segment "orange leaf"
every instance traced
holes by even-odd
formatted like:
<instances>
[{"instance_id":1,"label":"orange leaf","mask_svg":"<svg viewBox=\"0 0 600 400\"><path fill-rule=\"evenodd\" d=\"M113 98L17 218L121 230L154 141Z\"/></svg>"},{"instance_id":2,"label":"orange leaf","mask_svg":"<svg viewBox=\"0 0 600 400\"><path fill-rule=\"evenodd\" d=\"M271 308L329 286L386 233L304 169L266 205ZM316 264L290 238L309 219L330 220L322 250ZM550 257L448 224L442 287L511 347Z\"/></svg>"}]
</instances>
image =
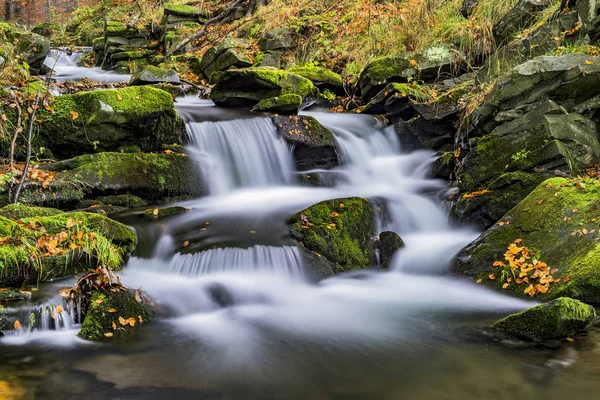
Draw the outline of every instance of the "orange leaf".
<instances>
[{"instance_id":1,"label":"orange leaf","mask_svg":"<svg viewBox=\"0 0 600 400\"><path fill-rule=\"evenodd\" d=\"M14 323L14 328L17 332L18 331L21 329L21 324L19 320L16 320Z\"/></svg>"},{"instance_id":2,"label":"orange leaf","mask_svg":"<svg viewBox=\"0 0 600 400\"><path fill-rule=\"evenodd\" d=\"M111 308L107 311L110 313L116 313L117 311L118 310L114 308Z\"/></svg>"},{"instance_id":3,"label":"orange leaf","mask_svg":"<svg viewBox=\"0 0 600 400\"><path fill-rule=\"evenodd\" d=\"M172 150L168 149L163 151L165 152L163 153L168 154L172 154L173 152Z\"/></svg>"},{"instance_id":4,"label":"orange leaf","mask_svg":"<svg viewBox=\"0 0 600 400\"><path fill-rule=\"evenodd\" d=\"M482 281L482 279L479 279L475 282L478 284L480 284Z\"/></svg>"},{"instance_id":5,"label":"orange leaf","mask_svg":"<svg viewBox=\"0 0 600 400\"><path fill-rule=\"evenodd\" d=\"M159 209L157 208L153 210L153 215L156 216L159 214Z\"/></svg>"},{"instance_id":6,"label":"orange leaf","mask_svg":"<svg viewBox=\"0 0 600 400\"><path fill-rule=\"evenodd\" d=\"M189 246L189 241L184 241L183 246L185 247Z\"/></svg>"},{"instance_id":7,"label":"orange leaf","mask_svg":"<svg viewBox=\"0 0 600 400\"><path fill-rule=\"evenodd\" d=\"M66 228L70 228L74 226L76 224L74 220L69 218L66 222Z\"/></svg>"},{"instance_id":8,"label":"orange leaf","mask_svg":"<svg viewBox=\"0 0 600 400\"><path fill-rule=\"evenodd\" d=\"M502 289L506 289L509 285L508 283L505 283L502 285Z\"/></svg>"},{"instance_id":9,"label":"orange leaf","mask_svg":"<svg viewBox=\"0 0 600 400\"><path fill-rule=\"evenodd\" d=\"M72 119L75 120L79 117L79 115L77 111L73 110L71 110L70 113L72 115Z\"/></svg>"},{"instance_id":10,"label":"orange leaf","mask_svg":"<svg viewBox=\"0 0 600 400\"><path fill-rule=\"evenodd\" d=\"M128 322L131 327L134 327L136 323L136 319L132 317L128 319Z\"/></svg>"},{"instance_id":11,"label":"orange leaf","mask_svg":"<svg viewBox=\"0 0 600 400\"><path fill-rule=\"evenodd\" d=\"M56 307L56 312L59 313L63 312L64 308L63 310L63 306L60 305Z\"/></svg>"},{"instance_id":12,"label":"orange leaf","mask_svg":"<svg viewBox=\"0 0 600 400\"><path fill-rule=\"evenodd\" d=\"M517 239L513 242L517 244L522 243L523 239L519 239L521 238Z\"/></svg>"},{"instance_id":13,"label":"orange leaf","mask_svg":"<svg viewBox=\"0 0 600 400\"><path fill-rule=\"evenodd\" d=\"M495 280L495 275L494 274L490 274L489 277L490 280Z\"/></svg>"},{"instance_id":14,"label":"orange leaf","mask_svg":"<svg viewBox=\"0 0 600 400\"><path fill-rule=\"evenodd\" d=\"M122 98L117 92L116 97L120 102L122 99Z\"/></svg>"},{"instance_id":15,"label":"orange leaf","mask_svg":"<svg viewBox=\"0 0 600 400\"><path fill-rule=\"evenodd\" d=\"M113 333L112 332L108 332L103 334L105 335L103 336L108 337L113 337Z\"/></svg>"},{"instance_id":16,"label":"orange leaf","mask_svg":"<svg viewBox=\"0 0 600 400\"><path fill-rule=\"evenodd\" d=\"M104 301L100 298L98 298L95 302L98 304L102 304L103 302Z\"/></svg>"}]
</instances>

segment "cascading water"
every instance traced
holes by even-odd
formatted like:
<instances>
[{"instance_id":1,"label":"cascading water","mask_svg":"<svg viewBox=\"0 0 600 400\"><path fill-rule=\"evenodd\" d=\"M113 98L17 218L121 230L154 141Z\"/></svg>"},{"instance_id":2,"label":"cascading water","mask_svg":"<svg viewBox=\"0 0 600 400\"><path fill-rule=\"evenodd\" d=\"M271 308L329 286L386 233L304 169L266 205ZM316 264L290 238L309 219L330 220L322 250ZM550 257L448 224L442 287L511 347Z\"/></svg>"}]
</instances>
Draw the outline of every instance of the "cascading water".
<instances>
[{"instance_id":1,"label":"cascading water","mask_svg":"<svg viewBox=\"0 0 600 400\"><path fill-rule=\"evenodd\" d=\"M64 49L52 49L44 61L44 65L54 73L51 80L59 82L72 81L79 81L85 78L90 81L102 83L111 83L124 81L128 82L132 75L122 74L116 74L111 71L105 71L99 67L89 68L83 68L78 66L85 51L84 49L71 52Z\"/></svg>"},{"instance_id":2,"label":"cascading water","mask_svg":"<svg viewBox=\"0 0 600 400\"><path fill-rule=\"evenodd\" d=\"M200 165L211 194L223 194L239 188L256 188L289 184L292 178L292 161L290 153L287 147L277 135L275 128L269 119L263 118L218 122L188 123L187 128L191 144L189 148L191 155Z\"/></svg>"}]
</instances>

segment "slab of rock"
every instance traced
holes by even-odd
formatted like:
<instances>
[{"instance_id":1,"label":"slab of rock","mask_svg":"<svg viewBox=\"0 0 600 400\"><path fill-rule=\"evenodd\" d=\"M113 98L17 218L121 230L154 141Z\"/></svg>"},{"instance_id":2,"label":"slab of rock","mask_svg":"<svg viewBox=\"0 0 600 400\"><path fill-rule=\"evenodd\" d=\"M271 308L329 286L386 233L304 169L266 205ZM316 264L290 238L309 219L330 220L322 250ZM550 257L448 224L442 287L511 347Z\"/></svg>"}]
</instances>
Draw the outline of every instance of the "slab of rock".
<instances>
[{"instance_id":1,"label":"slab of rock","mask_svg":"<svg viewBox=\"0 0 600 400\"><path fill-rule=\"evenodd\" d=\"M147 66L140 72L132 76L132 77L129 83L130 86L148 85L159 84L165 84L178 85L180 84L180 80L178 75L176 71L163 69L151 66Z\"/></svg>"}]
</instances>

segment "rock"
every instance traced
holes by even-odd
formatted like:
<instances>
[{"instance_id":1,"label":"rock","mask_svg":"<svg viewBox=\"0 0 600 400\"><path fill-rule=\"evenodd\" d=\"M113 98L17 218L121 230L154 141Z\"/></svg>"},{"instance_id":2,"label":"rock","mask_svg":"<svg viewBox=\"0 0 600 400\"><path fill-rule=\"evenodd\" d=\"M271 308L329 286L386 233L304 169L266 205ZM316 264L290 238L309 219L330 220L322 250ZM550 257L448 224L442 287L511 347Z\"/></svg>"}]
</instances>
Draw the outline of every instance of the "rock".
<instances>
[{"instance_id":1,"label":"rock","mask_svg":"<svg viewBox=\"0 0 600 400\"><path fill-rule=\"evenodd\" d=\"M129 291L120 290L115 292L98 290L93 293L88 309L78 336L83 339L90 340L97 340L104 339L113 335L134 332L137 326L143 325L149 322L153 319L153 313L147 306L137 301L134 295ZM125 325L120 318L128 321ZM118 312L111 312L110 309L116 309ZM117 331L113 327L113 323L118 329ZM130 318L134 322L129 322ZM104 334L111 334L108 336Z\"/></svg>"},{"instance_id":2,"label":"rock","mask_svg":"<svg viewBox=\"0 0 600 400\"><path fill-rule=\"evenodd\" d=\"M373 254L372 238L374 233L374 216L372 206L367 200L360 198L348 198L325 201L312 206L298 213L288 221L290 236L314 254L325 258L336 266L334 272L338 273L351 270L367 268L371 265Z\"/></svg>"},{"instance_id":3,"label":"rock","mask_svg":"<svg viewBox=\"0 0 600 400\"><path fill-rule=\"evenodd\" d=\"M302 97L296 94L286 94L281 96L260 100L251 110L255 112L269 112L277 114L289 115L298 113L302 104Z\"/></svg>"},{"instance_id":4,"label":"rock","mask_svg":"<svg viewBox=\"0 0 600 400\"><path fill-rule=\"evenodd\" d=\"M581 169L597 163L600 159L600 145L597 138L596 123L577 113L569 113L562 107L551 101L546 101L524 115L498 126L489 134L484 137L473 139L471 151L467 154L457 170L458 185L462 192L473 192L488 189L502 175L509 172L523 171L529 173L546 172L557 170L576 176ZM521 184L535 185L539 180L521 179ZM505 213L511 208L498 208L495 213ZM511 206L520 199L513 197L506 205ZM524 188L520 193L526 194L528 189ZM466 221L471 217L466 213ZM534 186L528 186L531 191Z\"/></svg>"},{"instance_id":5,"label":"rock","mask_svg":"<svg viewBox=\"0 0 600 400\"><path fill-rule=\"evenodd\" d=\"M308 79L321 91L328 90L338 95L345 95L342 77L338 74L332 71L322 67L311 65L312 66L295 67L288 70L290 72Z\"/></svg>"},{"instance_id":6,"label":"rock","mask_svg":"<svg viewBox=\"0 0 600 400\"><path fill-rule=\"evenodd\" d=\"M252 108L261 100L288 94L297 94L303 98L303 105L310 105L317 99L319 92L309 79L284 71L264 68L253 68L243 70L239 69L229 70L215 75L214 79L216 83L211 93L211 98L218 106L229 107Z\"/></svg>"},{"instance_id":7,"label":"rock","mask_svg":"<svg viewBox=\"0 0 600 400\"><path fill-rule=\"evenodd\" d=\"M337 147L333 134L319 123L314 117L306 116L273 116L271 118L277 129L278 134L290 145L293 147L293 155L295 162L297 171L306 171L316 169L330 169L339 166Z\"/></svg>"},{"instance_id":8,"label":"rock","mask_svg":"<svg viewBox=\"0 0 600 400\"><path fill-rule=\"evenodd\" d=\"M265 32L262 38L259 43L260 49L261 51L284 50L293 48L295 45L290 29L283 27L281 28L273 29Z\"/></svg>"},{"instance_id":9,"label":"rock","mask_svg":"<svg viewBox=\"0 0 600 400\"><path fill-rule=\"evenodd\" d=\"M4 334L3 331L8 330L10 325L8 319L2 314L4 314L4 310L1 305L0 308L0 336L1 338Z\"/></svg>"},{"instance_id":10,"label":"rock","mask_svg":"<svg viewBox=\"0 0 600 400\"><path fill-rule=\"evenodd\" d=\"M257 55L254 62L253 66L261 68L266 67L280 69L281 65L282 51L268 51L266 52L262 52Z\"/></svg>"},{"instance_id":11,"label":"rock","mask_svg":"<svg viewBox=\"0 0 600 400\"><path fill-rule=\"evenodd\" d=\"M250 54L251 43L248 40L227 38L220 43L219 46L208 49L205 53L199 65L199 69L207 80L213 81L212 74L216 72L221 72L230 69L244 68L252 66Z\"/></svg>"},{"instance_id":12,"label":"rock","mask_svg":"<svg viewBox=\"0 0 600 400\"><path fill-rule=\"evenodd\" d=\"M29 206L25 204L17 203L19 204L11 204L0 208L0 216L10 219L18 220L23 218L44 217L52 216L65 213L63 211L56 209L51 208L37 207Z\"/></svg>"},{"instance_id":13,"label":"rock","mask_svg":"<svg viewBox=\"0 0 600 400\"><path fill-rule=\"evenodd\" d=\"M80 272L87 271L91 266L102 265L108 268L117 269L123 264L125 258L133 249L137 242L136 234L131 228L103 216L82 212L63 213L52 210L45 212L38 208L18 205L0 209L0 213L20 217L12 220L0 215L0 237L10 240L0 246L0 286L20 286L25 283L43 282Z\"/></svg>"},{"instance_id":14,"label":"rock","mask_svg":"<svg viewBox=\"0 0 600 400\"><path fill-rule=\"evenodd\" d=\"M390 231L386 231L379 234L380 265L385 269L389 269L392 260L396 252L400 249L404 247L404 242L397 233Z\"/></svg>"},{"instance_id":15,"label":"rock","mask_svg":"<svg viewBox=\"0 0 600 400\"><path fill-rule=\"evenodd\" d=\"M552 3L550 0L520 0L493 28L493 32L497 43L500 44L510 41L515 33L530 27L532 23L536 21L536 17L538 12L542 11Z\"/></svg>"},{"instance_id":16,"label":"rock","mask_svg":"<svg viewBox=\"0 0 600 400\"><path fill-rule=\"evenodd\" d=\"M127 194L116 195L112 196L101 196L96 199L103 204L116 206L128 208L134 208L146 206L147 202L143 199L139 197L132 194L127 193Z\"/></svg>"},{"instance_id":17,"label":"rock","mask_svg":"<svg viewBox=\"0 0 600 400\"><path fill-rule=\"evenodd\" d=\"M416 114L412 107L415 102L425 102L430 100L432 92L429 88L413 83L409 84L405 83L390 83L372 98L362 111L362 113L369 114L385 114L390 116L391 118L404 117L403 119L410 119Z\"/></svg>"},{"instance_id":18,"label":"rock","mask_svg":"<svg viewBox=\"0 0 600 400\"><path fill-rule=\"evenodd\" d=\"M432 177L436 179L450 180L450 178L454 171L455 163L455 158L453 152L444 152L436 158L432 166Z\"/></svg>"},{"instance_id":19,"label":"rock","mask_svg":"<svg viewBox=\"0 0 600 400\"><path fill-rule=\"evenodd\" d=\"M552 271L553 281L548 292L537 294L535 298L552 299L565 296L591 303L600 303L600 245L597 240L598 232L598 198L595 180L580 181L561 178L552 178L542 183L497 223L459 253L452 267L454 272L477 279L482 279L483 284L499 288L507 281L501 278L504 267L493 266L495 261L503 261L509 245L519 238L519 245L535 250L535 258L546 263ZM524 290L529 286L524 283L516 284L513 279L505 291L524 297L529 296ZM537 285L539 280L530 278L530 283ZM496 279L488 279L491 273Z\"/></svg>"},{"instance_id":20,"label":"rock","mask_svg":"<svg viewBox=\"0 0 600 400\"><path fill-rule=\"evenodd\" d=\"M137 145L144 151L158 151L163 144L183 143L186 136L184 126L175 109L172 96L164 91L145 86L87 92L55 97L52 110L40 109L37 117L44 122L40 126L41 145L52 150L53 155L66 158L86 153L117 150L122 146Z\"/></svg>"},{"instance_id":21,"label":"rock","mask_svg":"<svg viewBox=\"0 0 600 400\"><path fill-rule=\"evenodd\" d=\"M596 317L596 311L592 306L567 297L562 297L549 302L509 316L493 324L492 328L507 334L516 336L532 340L547 340L563 338L573 336L591 326Z\"/></svg>"},{"instance_id":22,"label":"rock","mask_svg":"<svg viewBox=\"0 0 600 400\"><path fill-rule=\"evenodd\" d=\"M164 15L171 15L183 17L187 17L192 19L194 18L196 19L206 17L206 13L201 10L189 5L181 4L166 3L164 6Z\"/></svg>"},{"instance_id":23,"label":"rock","mask_svg":"<svg viewBox=\"0 0 600 400\"><path fill-rule=\"evenodd\" d=\"M154 219L164 218L172 216L179 215L189 210L185 207L175 206L170 206L172 207L157 208L145 210L143 215L147 218Z\"/></svg>"},{"instance_id":24,"label":"rock","mask_svg":"<svg viewBox=\"0 0 600 400\"><path fill-rule=\"evenodd\" d=\"M204 195L204 189L199 172L194 164L188 157L170 154L100 153L81 156L62 162L45 166L45 168L61 171L57 176L59 180L80 182L95 194L122 194L131 193L146 200L155 201L166 197L183 196L191 196L198 197Z\"/></svg>"},{"instance_id":25,"label":"rock","mask_svg":"<svg viewBox=\"0 0 600 400\"><path fill-rule=\"evenodd\" d=\"M376 59L369 64L361 73L358 84L364 102L368 102L389 83L405 83L414 78L426 82L431 82L437 79L440 75L457 76L464 72L463 62L459 52L445 45L438 45L426 49L420 53L404 53L399 56L393 56Z\"/></svg>"},{"instance_id":26,"label":"rock","mask_svg":"<svg viewBox=\"0 0 600 400\"><path fill-rule=\"evenodd\" d=\"M337 268L335 264L319 254L314 253L302 246L299 246L305 273L310 281L317 282L330 277L334 276L334 270Z\"/></svg>"},{"instance_id":27,"label":"rock","mask_svg":"<svg viewBox=\"0 0 600 400\"><path fill-rule=\"evenodd\" d=\"M145 85L160 84L167 84L180 85L180 80L178 74L172 70L167 70L151 66L147 66L140 72L131 77L129 84L131 86Z\"/></svg>"},{"instance_id":28,"label":"rock","mask_svg":"<svg viewBox=\"0 0 600 400\"><path fill-rule=\"evenodd\" d=\"M478 0L463 0L463 3L460 9L460 11L461 15L465 18L469 18L473 12L477 4Z\"/></svg>"},{"instance_id":29,"label":"rock","mask_svg":"<svg viewBox=\"0 0 600 400\"><path fill-rule=\"evenodd\" d=\"M31 292L24 291L20 291L16 289L6 288L2 288L0 291L0 304L5 303L11 301L20 301L27 300L31 298ZM0 307L0 332L7 327L6 326L2 327L2 320L1 322L2 317L1 304Z\"/></svg>"}]
</instances>

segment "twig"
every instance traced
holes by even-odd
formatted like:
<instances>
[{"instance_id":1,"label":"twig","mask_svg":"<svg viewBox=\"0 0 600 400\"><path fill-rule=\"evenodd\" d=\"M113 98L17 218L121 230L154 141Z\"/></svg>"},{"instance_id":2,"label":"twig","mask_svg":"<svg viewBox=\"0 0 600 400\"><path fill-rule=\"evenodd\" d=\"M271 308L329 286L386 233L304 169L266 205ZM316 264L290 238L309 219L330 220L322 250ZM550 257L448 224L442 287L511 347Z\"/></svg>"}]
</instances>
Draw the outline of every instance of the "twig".
<instances>
[{"instance_id":1,"label":"twig","mask_svg":"<svg viewBox=\"0 0 600 400\"><path fill-rule=\"evenodd\" d=\"M21 124L22 120L22 111L18 101L15 100L15 104L18 111L18 117L17 124L13 138L11 142L10 153L10 172L12 177L11 182L9 186L9 191L8 195L10 200L12 197L12 192L15 181L15 177L12 175L14 172L14 165L15 159L14 155L16 146L16 142L19 134L22 130Z\"/></svg>"},{"instance_id":2,"label":"twig","mask_svg":"<svg viewBox=\"0 0 600 400\"><path fill-rule=\"evenodd\" d=\"M29 129L28 134L28 141L26 161L20 181L14 196L13 203L17 203L22 188L26 177L29 166L31 155L32 146L31 141L32 137L32 133L35 120L35 116L37 111L40 94L39 88L34 103L32 115L30 117Z\"/></svg>"}]
</instances>

